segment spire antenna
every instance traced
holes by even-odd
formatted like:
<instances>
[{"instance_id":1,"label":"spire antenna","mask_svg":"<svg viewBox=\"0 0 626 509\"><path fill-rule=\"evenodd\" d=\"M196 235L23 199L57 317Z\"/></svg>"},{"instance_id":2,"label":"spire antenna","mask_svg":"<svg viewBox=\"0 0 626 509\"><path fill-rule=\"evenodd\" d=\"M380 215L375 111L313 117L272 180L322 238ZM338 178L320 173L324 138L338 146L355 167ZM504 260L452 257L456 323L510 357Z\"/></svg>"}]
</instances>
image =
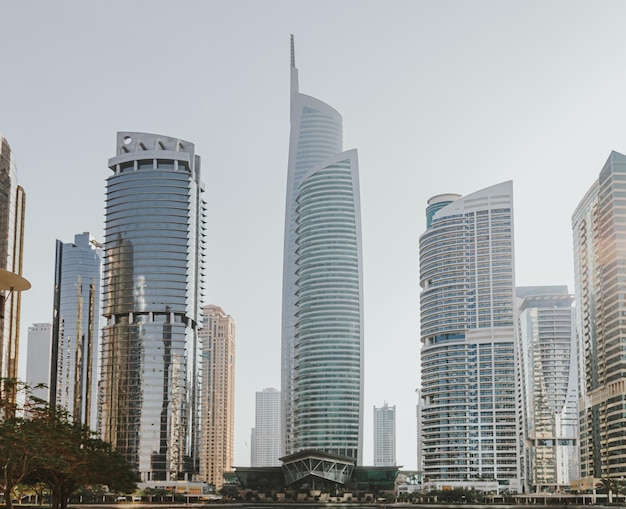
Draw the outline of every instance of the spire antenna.
<instances>
[{"instance_id":1,"label":"spire antenna","mask_svg":"<svg viewBox=\"0 0 626 509\"><path fill-rule=\"evenodd\" d=\"M291 46L291 67L294 68L295 68L295 50L294 35L292 34L290 34Z\"/></svg>"}]
</instances>

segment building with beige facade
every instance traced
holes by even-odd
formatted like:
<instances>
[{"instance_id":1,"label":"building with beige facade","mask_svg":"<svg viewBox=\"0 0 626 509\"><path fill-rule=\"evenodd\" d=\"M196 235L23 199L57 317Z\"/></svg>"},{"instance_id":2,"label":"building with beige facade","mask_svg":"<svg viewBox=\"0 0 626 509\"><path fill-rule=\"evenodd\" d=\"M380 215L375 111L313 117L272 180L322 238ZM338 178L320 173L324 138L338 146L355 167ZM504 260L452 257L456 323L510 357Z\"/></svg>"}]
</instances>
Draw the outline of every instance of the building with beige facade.
<instances>
[{"instance_id":1,"label":"building with beige facade","mask_svg":"<svg viewBox=\"0 0 626 509\"><path fill-rule=\"evenodd\" d=\"M235 323L232 317L226 314L220 306L208 305L202 308L202 327L199 334L202 341L202 367L200 409L199 477L219 490L223 484L223 472L233 471L234 453L234 393L235 371Z\"/></svg>"},{"instance_id":2,"label":"building with beige facade","mask_svg":"<svg viewBox=\"0 0 626 509\"><path fill-rule=\"evenodd\" d=\"M12 151L5 137L0 132L0 268L2 279L0 283L0 378L16 379L18 375L19 324L21 297L22 283L30 287L21 277L22 271L25 202L25 194L23 188L17 185L17 173Z\"/></svg>"}]
</instances>

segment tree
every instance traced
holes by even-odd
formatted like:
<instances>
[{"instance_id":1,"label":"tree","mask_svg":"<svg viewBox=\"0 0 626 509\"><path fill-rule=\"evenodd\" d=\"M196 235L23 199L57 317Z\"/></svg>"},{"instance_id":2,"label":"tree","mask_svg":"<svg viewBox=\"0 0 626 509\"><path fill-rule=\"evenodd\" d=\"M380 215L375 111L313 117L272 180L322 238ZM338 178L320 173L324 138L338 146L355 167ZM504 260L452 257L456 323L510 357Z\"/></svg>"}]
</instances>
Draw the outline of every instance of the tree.
<instances>
[{"instance_id":1,"label":"tree","mask_svg":"<svg viewBox=\"0 0 626 509\"><path fill-rule=\"evenodd\" d=\"M42 452L41 441L41 433L34 420L47 415L47 406L45 402L31 395L34 389L25 384L14 379L1 379L0 384L3 390L0 394L0 489L4 495L6 509L12 509L12 491L18 484L23 482L33 471L39 463ZM23 407L19 408L16 402L17 396L24 399Z\"/></svg>"},{"instance_id":2,"label":"tree","mask_svg":"<svg viewBox=\"0 0 626 509\"><path fill-rule=\"evenodd\" d=\"M43 437L43 446L47 454L41 460L38 467L34 472L33 479L45 482L50 488L52 509L66 509L68 497L82 486L106 484L112 492L129 492L135 490L138 476L122 456L114 450L110 444L101 440L86 426L70 422L65 415L58 411L55 415L49 417Z\"/></svg>"},{"instance_id":3,"label":"tree","mask_svg":"<svg viewBox=\"0 0 626 509\"><path fill-rule=\"evenodd\" d=\"M27 483L33 485L43 482L50 488L53 509L66 509L68 496L83 486L102 484L108 485L110 490L128 492L135 489L138 476L121 455L114 450L111 445L101 440L86 426L72 421L67 411L60 407L52 409L46 402L33 396L34 389L14 379L0 379L0 485L0 489L4 494L7 509L12 509L12 491L18 483Z\"/></svg>"}]
</instances>

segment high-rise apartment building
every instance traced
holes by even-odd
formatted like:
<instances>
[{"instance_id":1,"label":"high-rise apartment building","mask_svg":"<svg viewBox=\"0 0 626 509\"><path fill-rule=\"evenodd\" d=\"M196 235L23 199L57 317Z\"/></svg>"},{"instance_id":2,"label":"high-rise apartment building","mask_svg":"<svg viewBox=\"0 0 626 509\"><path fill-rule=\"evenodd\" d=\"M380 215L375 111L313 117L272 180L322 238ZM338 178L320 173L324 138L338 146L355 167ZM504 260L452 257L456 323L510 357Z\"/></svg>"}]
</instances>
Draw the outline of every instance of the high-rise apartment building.
<instances>
[{"instance_id":1,"label":"high-rise apartment building","mask_svg":"<svg viewBox=\"0 0 626 509\"><path fill-rule=\"evenodd\" d=\"M76 234L73 243L64 243L60 240L56 240L56 253L53 311L50 375L49 385L51 402L66 409L75 421L88 425L95 430L97 426L98 409L97 390L97 374L99 343L100 290L102 263L102 246L88 233Z\"/></svg>"},{"instance_id":2,"label":"high-rise apartment building","mask_svg":"<svg viewBox=\"0 0 626 509\"><path fill-rule=\"evenodd\" d=\"M281 394L277 389L271 388L267 388L255 394L255 426L252 431L251 438L251 467L257 467L278 466L282 465L279 459L281 455L281 412Z\"/></svg>"},{"instance_id":3,"label":"high-rise apartment building","mask_svg":"<svg viewBox=\"0 0 626 509\"><path fill-rule=\"evenodd\" d=\"M520 467L519 419L516 402L519 396L517 373L517 325L515 301L513 234L513 198L511 182L504 182L463 197L453 194L438 195L430 199L426 210L427 228L420 238L420 257L422 369L422 419L424 474L431 483L470 488L479 480L496 480L500 489L521 490Z\"/></svg>"},{"instance_id":4,"label":"high-rise apartment building","mask_svg":"<svg viewBox=\"0 0 626 509\"><path fill-rule=\"evenodd\" d=\"M581 476L598 478L622 478L626 469L626 362L623 352L626 348L626 329L625 325L626 307L626 258L626 155L612 152L596 180L577 207L572 217L574 248L576 314L579 360L579 397Z\"/></svg>"},{"instance_id":5,"label":"high-rise apartment building","mask_svg":"<svg viewBox=\"0 0 626 509\"><path fill-rule=\"evenodd\" d=\"M343 151L342 117L336 110L315 98L299 93L298 78L292 37L291 52L291 127L288 165L283 272L282 349L283 447L286 455L305 450L316 450L349 458L359 464L362 460L363 381L362 277L361 230L357 150Z\"/></svg>"},{"instance_id":6,"label":"high-rise apartment building","mask_svg":"<svg viewBox=\"0 0 626 509\"><path fill-rule=\"evenodd\" d=\"M520 302L519 313L520 364L525 414L523 435L525 439L524 458L526 483L530 492L548 492L553 493L569 491L571 482L579 478L577 360L577 353L574 330L573 296L569 294L566 286L540 286L536 287L518 287L516 291Z\"/></svg>"},{"instance_id":7,"label":"high-rise apartment building","mask_svg":"<svg viewBox=\"0 0 626 509\"><path fill-rule=\"evenodd\" d=\"M25 192L17 183L17 172L12 151L5 137L0 132L0 270L7 271L8 278L12 279L11 275L21 276L22 272L23 246L25 203ZM11 281L2 282L0 292L0 378L18 379L19 329L19 323L21 300L21 288L11 289L16 284Z\"/></svg>"},{"instance_id":8,"label":"high-rise apartment building","mask_svg":"<svg viewBox=\"0 0 626 509\"><path fill-rule=\"evenodd\" d=\"M33 390L33 396L49 402L50 373L51 365L50 361L51 355L52 323L36 323L28 328L27 345L26 370L26 383L32 388L42 384L46 386Z\"/></svg>"},{"instance_id":9,"label":"high-rise apartment building","mask_svg":"<svg viewBox=\"0 0 626 509\"><path fill-rule=\"evenodd\" d=\"M374 406L373 414L374 420L374 466L396 466L396 406L390 406L385 402L382 407L378 407Z\"/></svg>"},{"instance_id":10,"label":"high-rise apartment building","mask_svg":"<svg viewBox=\"0 0 626 509\"><path fill-rule=\"evenodd\" d=\"M143 481L191 480L198 467L199 386L202 351L197 331L200 325L205 251L205 205L200 177L200 160L192 143L179 139L154 134L123 132L117 134L116 155L108 161L113 174L107 179L103 280L103 315L107 323L103 325L101 371L101 426L103 438L112 444L138 471Z\"/></svg>"},{"instance_id":11,"label":"high-rise apartment building","mask_svg":"<svg viewBox=\"0 0 626 509\"><path fill-rule=\"evenodd\" d=\"M202 379L200 397L200 416L199 473L200 479L214 486L216 490L220 490L223 484L223 473L233 470L234 446L234 408L235 362L235 323L232 317L228 315L218 306L209 305L202 307L202 327L199 333L202 343Z\"/></svg>"}]
</instances>

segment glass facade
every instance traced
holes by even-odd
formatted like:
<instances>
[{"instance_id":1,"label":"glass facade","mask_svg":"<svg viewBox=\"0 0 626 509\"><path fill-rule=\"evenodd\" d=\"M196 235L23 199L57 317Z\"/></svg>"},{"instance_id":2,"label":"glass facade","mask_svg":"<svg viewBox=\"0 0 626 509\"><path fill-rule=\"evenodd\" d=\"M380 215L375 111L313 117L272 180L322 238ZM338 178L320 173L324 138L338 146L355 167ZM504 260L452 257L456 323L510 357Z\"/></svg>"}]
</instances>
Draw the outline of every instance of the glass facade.
<instances>
[{"instance_id":1,"label":"glass facade","mask_svg":"<svg viewBox=\"0 0 626 509\"><path fill-rule=\"evenodd\" d=\"M88 233L75 235L74 243L63 243L57 239L56 246L54 300L50 377L49 384L51 401L67 410L76 422L86 424L95 430L97 426L97 374L99 343L100 290L101 280L102 254L101 245Z\"/></svg>"},{"instance_id":2,"label":"glass facade","mask_svg":"<svg viewBox=\"0 0 626 509\"><path fill-rule=\"evenodd\" d=\"M454 486L470 486L478 480L496 480L502 489L521 490L519 457L520 453L517 370L516 311L514 303L513 223L512 183L506 182L463 197L452 199L455 195L440 195L429 202L430 226L420 238L420 256L422 369L421 408L422 450L425 476L428 480ZM449 202L443 207L436 206L442 196Z\"/></svg>"},{"instance_id":3,"label":"glass facade","mask_svg":"<svg viewBox=\"0 0 626 509\"><path fill-rule=\"evenodd\" d=\"M25 194L23 189L17 185L17 173L12 151L5 137L0 132L0 268L22 276L23 241L25 205ZM0 313L3 317L0 329L0 378L18 378L19 329L19 320L21 300L21 291L12 292L2 291L2 307Z\"/></svg>"},{"instance_id":4,"label":"glass facade","mask_svg":"<svg viewBox=\"0 0 626 509\"><path fill-rule=\"evenodd\" d=\"M577 376L576 347L573 323L574 319L573 296L568 294L567 287L523 287L517 289L517 295L522 301L519 314L520 360L525 409L525 469L528 487L531 492L545 492L554 493L570 490L570 482L579 478L578 422L577 407Z\"/></svg>"},{"instance_id":5,"label":"glass facade","mask_svg":"<svg viewBox=\"0 0 626 509\"><path fill-rule=\"evenodd\" d=\"M579 404L581 477L610 478L622 478L626 470L626 357L623 352L626 348L626 291L626 155L612 152L595 182L572 215L576 293L576 321L579 357Z\"/></svg>"},{"instance_id":6,"label":"glass facade","mask_svg":"<svg viewBox=\"0 0 626 509\"><path fill-rule=\"evenodd\" d=\"M310 449L319 450L332 454L358 459L361 417L362 347L360 281L360 227L355 200L356 180L356 151L350 151L339 156L347 158L330 165L313 170L303 179L297 201L297 258L295 346L294 359L294 419L294 445L298 451Z\"/></svg>"},{"instance_id":7,"label":"glass facade","mask_svg":"<svg viewBox=\"0 0 626 509\"><path fill-rule=\"evenodd\" d=\"M342 450L360 462L362 410L362 368L360 207L358 185L358 170L355 152L342 153L342 119L338 112L323 102L300 93L292 38L291 81L291 128L289 152L284 243L282 331L282 430L283 454L291 454L305 447L314 447L332 451ZM309 406L314 399L307 401L305 381L320 376L323 366L328 367L327 400L333 402L326 415L320 414L318 401L317 410ZM341 213L334 218L324 210L326 197ZM336 373L341 362L347 370L344 379ZM328 347L324 355L319 355L322 342ZM320 299L324 294L329 300L323 307ZM327 316L326 325L321 328L322 316ZM340 394L347 383L350 387L349 391ZM328 264L326 268L319 262L323 257ZM318 301L314 303L313 296L317 291ZM314 386L321 390L319 379ZM345 288L340 288L341 282L347 283ZM313 341L319 341L318 346L313 346ZM336 358L330 354L336 349ZM332 243L338 246L333 252Z\"/></svg>"},{"instance_id":8,"label":"glass facade","mask_svg":"<svg viewBox=\"0 0 626 509\"><path fill-rule=\"evenodd\" d=\"M200 318L205 241L205 204L202 196L203 186L200 180L200 158L194 152L194 145L183 140L143 133L117 133L117 156L108 161L113 174L107 180L103 298L103 314L106 320L103 330L101 393L102 414L101 423L103 438L114 445L140 473L143 481L160 480L190 480L198 466L199 387L201 363L201 350L197 332Z\"/></svg>"}]
</instances>

